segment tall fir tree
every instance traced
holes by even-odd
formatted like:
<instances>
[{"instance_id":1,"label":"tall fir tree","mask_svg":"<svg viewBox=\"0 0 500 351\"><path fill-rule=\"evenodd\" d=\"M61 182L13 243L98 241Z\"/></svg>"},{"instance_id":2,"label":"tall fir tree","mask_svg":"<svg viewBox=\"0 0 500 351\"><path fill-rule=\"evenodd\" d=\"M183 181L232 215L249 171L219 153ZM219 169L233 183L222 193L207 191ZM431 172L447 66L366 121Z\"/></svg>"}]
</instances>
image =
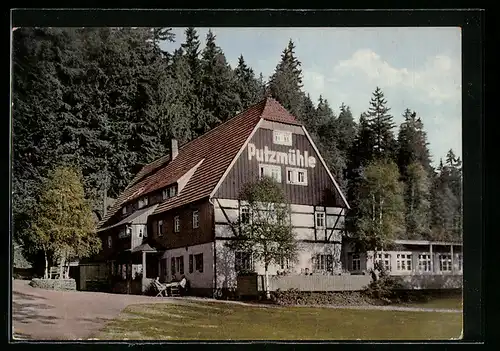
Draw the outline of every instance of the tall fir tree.
<instances>
[{"instance_id":1,"label":"tall fir tree","mask_svg":"<svg viewBox=\"0 0 500 351\"><path fill-rule=\"evenodd\" d=\"M430 193L431 189L431 181L425 168L418 162L414 162L406 168L406 176L404 193L405 205L405 210L406 238L411 239L430 239L431 229Z\"/></svg>"},{"instance_id":2,"label":"tall fir tree","mask_svg":"<svg viewBox=\"0 0 500 351\"><path fill-rule=\"evenodd\" d=\"M421 118L417 116L416 112L406 109L403 115L404 121L400 126L398 136L398 143L397 160L403 179L406 179L408 166L415 162L421 163L427 173L433 173L433 169L431 165L430 153L428 146L427 138Z\"/></svg>"},{"instance_id":3,"label":"tall fir tree","mask_svg":"<svg viewBox=\"0 0 500 351\"><path fill-rule=\"evenodd\" d=\"M236 79L237 87L237 93L241 102L242 109L245 109L261 100L263 96L262 94L260 82L255 76L253 69L248 66L245 61L242 54L238 59L238 65L234 70L234 74Z\"/></svg>"},{"instance_id":4,"label":"tall fir tree","mask_svg":"<svg viewBox=\"0 0 500 351\"><path fill-rule=\"evenodd\" d=\"M226 60L221 48L216 45L215 41L216 37L210 29L206 38L206 44L202 54L201 64L202 76L200 90L200 97L203 108L203 119L204 125L197 132L201 134L234 116L237 112L242 110L241 102L237 90L236 78Z\"/></svg>"},{"instance_id":5,"label":"tall fir tree","mask_svg":"<svg viewBox=\"0 0 500 351\"><path fill-rule=\"evenodd\" d=\"M387 102L381 89L378 86L373 93L370 102L370 106L366 114L366 118L368 126L371 130L374 136L373 154L377 157L382 158L388 158L395 159L396 144L393 132L395 125L393 121L393 116L389 114L390 109L387 105Z\"/></svg>"},{"instance_id":6,"label":"tall fir tree","mask_svg":"<svg viewBox=\"0 0 500 351\"><path fill-rule=\"evenodd\" d=\"M291 39L281 55L281 60L278 64L273 74L270 78L268 89L269 89L269 94L282 104L291 114L303 121L304 120L300 113L301 112L302 96L302 77L301 64L295 55L295 45Z\"/></svg>"}]
</instances>

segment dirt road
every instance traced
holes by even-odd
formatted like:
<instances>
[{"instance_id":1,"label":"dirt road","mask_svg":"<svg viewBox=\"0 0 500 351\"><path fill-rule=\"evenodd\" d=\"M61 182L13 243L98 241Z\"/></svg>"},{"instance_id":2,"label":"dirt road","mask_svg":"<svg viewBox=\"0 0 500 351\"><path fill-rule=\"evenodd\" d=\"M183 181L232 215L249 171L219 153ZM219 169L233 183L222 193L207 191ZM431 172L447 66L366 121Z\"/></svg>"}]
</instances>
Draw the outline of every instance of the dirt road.
<instances>
[{"instance_id":1,"label":"dirt road","mask_svg":"<svg viewBox=\"0 0 500 351\"><path fill-rule=\"evenodd\" d=\"M14 337L21 339L40 340L66 340L87 339L92 333L97 331L104 326L106 322L114 318L128 305L139 303L153 303L175 301L171 298L156 298L144 296L112 294L91 292L71 291L65 292L40 289L29 286L28 281L14 280L12 290L12 321Z\"/></svg>"}]
</instances>

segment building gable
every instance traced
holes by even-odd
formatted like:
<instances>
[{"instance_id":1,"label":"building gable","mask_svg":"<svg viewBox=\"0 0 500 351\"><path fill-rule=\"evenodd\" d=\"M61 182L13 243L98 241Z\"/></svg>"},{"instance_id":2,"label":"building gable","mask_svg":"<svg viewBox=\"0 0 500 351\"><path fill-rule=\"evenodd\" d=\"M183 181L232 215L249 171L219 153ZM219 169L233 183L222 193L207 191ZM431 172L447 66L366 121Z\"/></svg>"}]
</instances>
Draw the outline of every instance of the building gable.
<instances>
[{"instance_id":1,"label":"building gable","mask_svg":"<svg viewBox=\"0 0 500 351\"><path fill-rule=\"evenodd\" d=\"M305 129L301 126L265 120L258 128L255 133L243 147L237 159L220 183L214 194L215 198L237 199L244 184L256 180L264 167L264 171L279 172L282 186L289 200L292 204L319 206L348 207L347 202ZM297 171L301 173L299 180Z\"/></svg>"}]
</instances>

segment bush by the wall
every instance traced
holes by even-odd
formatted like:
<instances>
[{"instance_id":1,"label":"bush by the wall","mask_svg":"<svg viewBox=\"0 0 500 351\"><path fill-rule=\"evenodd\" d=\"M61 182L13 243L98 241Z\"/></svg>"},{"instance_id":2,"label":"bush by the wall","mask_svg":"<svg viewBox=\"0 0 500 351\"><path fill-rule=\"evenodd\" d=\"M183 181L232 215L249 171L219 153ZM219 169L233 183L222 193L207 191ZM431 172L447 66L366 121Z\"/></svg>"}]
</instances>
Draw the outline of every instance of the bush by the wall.
<instances>
[{"instance_id":1,"label":"bush by the wall","mask_svg":"<svg viewBox=\"0 0 500 351\"><path fill-rule=\"evenodd\" d=\"M363 292L367 296L370 298L381 300L387 303L396 302L400 300L401 294L401 290L403 289L403 285L398 277L395 277L386 275L382 275L379 279L372 281Z\"/></svg>"},{"instance_id":2,"label":"bush by the wall","mask_svg":"<svg viewBox=\"0 0 500 351\"><path fill-rule=\"evenodd\" d=\"M30 285L33 287L51 290L76 290L76 283L75 279L41 279L35 278L31 280Z\"/></svg>"},{"instance_id":3,"label":"bush by the wall","mask_svg":"<svg viewBox=\"0 0 500 351\"><path fill-rule=\"evenodd\" d=\"M330 292L304 292L297 289L290 289L286 291L277 290L277 291L271 293L271 298L274 303L280 305L335 305L339 306L352 305L376 305L381 304L380 300L371 298L362 292L354 291Z\"/></svg>"}]
</instances>

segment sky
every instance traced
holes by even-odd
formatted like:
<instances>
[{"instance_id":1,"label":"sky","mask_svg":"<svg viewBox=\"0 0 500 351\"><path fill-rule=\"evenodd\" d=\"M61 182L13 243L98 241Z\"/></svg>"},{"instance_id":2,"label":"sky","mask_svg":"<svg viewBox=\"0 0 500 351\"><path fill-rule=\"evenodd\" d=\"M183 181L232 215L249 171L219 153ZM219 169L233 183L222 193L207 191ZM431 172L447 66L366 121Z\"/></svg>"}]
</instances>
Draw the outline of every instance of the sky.
<instances>
[{"instance_id":1,"label":"sky","mask_svg":"<svg viewBox=\"0 0 500 351\"><path fill-rule=\"evenodd\" d=\"M371 96L377 86L382 89L397 126L403 121L402 114L406 108L413 110L422 118L428 138L433 164L437 165L451 148L457 156L462 156L461 106L461 32L459 27L407 27L365 28L361 27L345 28L210 28L216 36L216 44L221 47L228 61L234 69L237 64L238 57L242 54L248 65L253 68L257 76L261 72L266 80L271 75L279 61L282 52L291 38L295 45L295 52L302 68L304 89L316 103L320 95L327 99L337 116L340 104L344 103L350 107L355 119L359 120L360 114L368 109ZM163 45L169 51L178 47L185 39L184 28L173 28L176 42ZM209 28L197 28L202 48Z\"/></svg>"}]
</instances>

